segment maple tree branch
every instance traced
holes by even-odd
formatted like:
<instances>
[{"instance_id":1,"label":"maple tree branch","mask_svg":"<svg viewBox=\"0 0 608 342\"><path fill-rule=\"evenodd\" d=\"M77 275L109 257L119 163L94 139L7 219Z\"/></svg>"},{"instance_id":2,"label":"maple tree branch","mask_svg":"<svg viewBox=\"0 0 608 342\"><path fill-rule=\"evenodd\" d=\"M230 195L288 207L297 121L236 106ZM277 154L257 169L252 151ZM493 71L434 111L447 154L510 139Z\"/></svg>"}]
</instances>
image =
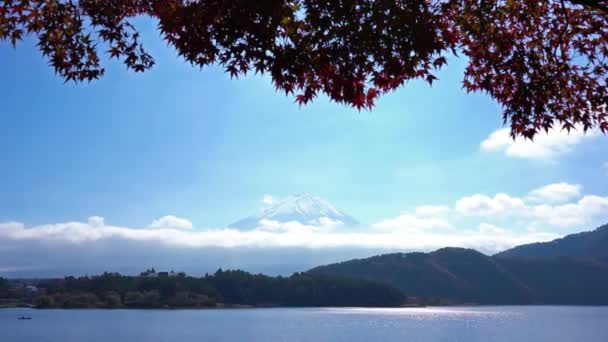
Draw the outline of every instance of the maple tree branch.
<instances>
[{"instance_id":1,"label":"maple tree branch","mask_svg":"<svg viewBox=\"0 0 608 342\"><path fill-rule=\"evenodd\" d=\"M565 26L561 33L559 37L558 43L555 47L554 54L554 56L557 60L557 51L559 48L563 55L564 52L562 47L563 41L563 39L567 32L568 31L570 19L569 16L568 8L566 7L565 0L561 0L561 5L565 20Z\"/></svg>"}]
</instances>

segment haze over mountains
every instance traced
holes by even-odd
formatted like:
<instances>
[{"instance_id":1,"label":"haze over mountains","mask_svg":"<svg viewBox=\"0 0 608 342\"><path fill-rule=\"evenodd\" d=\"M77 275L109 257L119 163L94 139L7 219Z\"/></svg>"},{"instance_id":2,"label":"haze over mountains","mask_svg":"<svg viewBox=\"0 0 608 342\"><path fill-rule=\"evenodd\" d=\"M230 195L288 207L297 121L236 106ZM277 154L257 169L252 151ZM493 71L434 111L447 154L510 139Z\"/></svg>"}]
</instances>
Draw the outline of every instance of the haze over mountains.
<instances>
[{"instance_id":1,"label":"haze over mountains","mask_svg":"<svg viewBox=\"0 0 608 342\"><path fill-rule=\"evenodd\" d=\"M593 231L570 235L554 241L521 246L490 256L485 255L474 250L461 248L445 248L429 253L395 253L354 260L313 268L310 272L314 274L327 275L375 281L398 288L409 296L419 296L432 303L456 303L471 302L487 304L565 304L588 305L608 304L608 261L605 256L608 245L608 224Z\"/></svg>"},{"instance_id":2,"label":"haze over mountains","mask_svg":"<svg viewBox=\"0 0 608 342\"><path fill-rule=\"evenodd\" d=\"M294 194L285 198L265 209L259 214L250 216L237 221L229 225L230 228L245 229L253 229L259 227L263 221L276 221L281 223L292 222L297 222L304 225L323 225L329 222L346 226L354 226L358 224L357 220L337 208L329 202L319 197L306 193Z\"/></svg>"},{"instance_id":3,"label":"haze over mountains","mask_svg":"<svg viewBox=\"0 0 608 342\"><path fill-rule=\"evenodd\" d=\"M300 276L312 279L336 279L329 286L324 298L318 305L338 305L330 300L344 291L336 291L334 285L345 284L370 284L363 296L372 295L380 298L382 302L370 302L364 305L400 305L399 298L407 298L407 304L424 305L483 304L496 305L550 304L555 305L608 305L608 262L605 258L607 224L593 231L571 235L550 242L519 246L497 254L489 256L472 249L447 247L428 253L417 252L384 254L362 259L355 259L316 267L306 272L287 278L278 277L278 282ZM247 274L239 271L231 274L238 275L239 283L221 285L218 289L246 295L233 300L235 304L244 303L257 305L267 299L267 287L271 278L258 275ZM295 286L292 293L276 303L302 303L292 300L299 298L300 287ZM257 287L261 292L252 297L251 283L249 279L261 280ZM391 296L386 303L378 294L396 288L395 296ZM342 305L363 305L361 301L341 301ZM288 254L273 262L280 263ZM205 262L199 259L191 262ZM222 265L217 259L215 264Z\"/></svg>"},{"instance_id":4,"label":"haze over mountains","mask_svg":"<svg viewBox=\"0 0 608 342\"><path fill-rule=\"evenodd\" d=\"M472 218L461 213L461 206L419 206L394 216L359 225L357 220L322 198L308 194L296 194L277 201L269 195L262 198L267 207L259 213L233 223L230 228L204 228L182 217L165 216L155 220L147 227L125 227L108 223L100 216L91 217L87 220L30 226L17 222L0 223L0 277L60 277L68 274L79 275L116 271L125 274L134 274L144 268L174 269L196 275L212 272L220 267L226 269L242 269L250 272L285 276L320 266L356 258L361 258L388 253L427 252L449 246L471 248L488 255L521 245L515 252L505 251L503 256L523 253L530 248L535 251L538 244L524 245L536 241L548 241L562 236L538 221L534 222L537 228L518 225L504 229L500 221L490 224L483 218ZM551 243L538 245L544 250L565 249L577 256L597 256L604 252L606 228L597 230L605 234L580 234Z\"/></svg>"}]
</instances>

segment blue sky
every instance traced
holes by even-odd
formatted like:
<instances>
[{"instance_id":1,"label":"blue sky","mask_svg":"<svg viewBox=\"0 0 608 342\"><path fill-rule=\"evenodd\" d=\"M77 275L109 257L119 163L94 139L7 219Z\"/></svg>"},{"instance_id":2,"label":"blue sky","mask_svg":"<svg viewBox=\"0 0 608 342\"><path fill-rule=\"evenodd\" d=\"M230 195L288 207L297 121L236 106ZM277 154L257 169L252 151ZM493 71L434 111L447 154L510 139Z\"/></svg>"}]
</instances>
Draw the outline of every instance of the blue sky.
<instances>
[{"instance_id":1,"label":"blue sky","mask_svg":"<svg viewBox=\"0 0 608 342\"><path fill-rule=\"evenodd\" d=\"M291 97L275 92L269 78L252 76L233 81L217 66L199 70L183 62L148 27L144 42L158 63L151 71L140 75L125 70L119 62L106 60L106 76L90 84L63 84L29 40L14 49L6 43L0 44L0 118L3 126L0 136L0 222L18 222L28 227L65 222L86 222L90 216L102 216L107 223L123 227L145 227L153 220L168 214L187 219L197 228L221 227L261 209L265 193L278 198L297 192L308 192L327 199L365 224L373 225L412 211L423 205L442 205L456 208L459 200L478 193L491 198L501 192L517 198L529 198L531 192L546 185L561 183L578 187L578 194L560 202L571 205L588 195L608 197L607 137L602 136L566 137L558 131L540 147L521 143L513 148L497 134L491 141L491 134L502 128L501 108L486 95L464 93L460 84L465 61L453 58L432 87L416 81L380 99L373 111L357 111L328 101L323 97L300 109ZM576 224L549 231L561 234L588 229L608 218L600 213ZM520 222L513 219L505 225L514 226ZM458 222L469 223L467 216ZM475 225L489 220L475 220Z\"/></svg>"}]
</instances>

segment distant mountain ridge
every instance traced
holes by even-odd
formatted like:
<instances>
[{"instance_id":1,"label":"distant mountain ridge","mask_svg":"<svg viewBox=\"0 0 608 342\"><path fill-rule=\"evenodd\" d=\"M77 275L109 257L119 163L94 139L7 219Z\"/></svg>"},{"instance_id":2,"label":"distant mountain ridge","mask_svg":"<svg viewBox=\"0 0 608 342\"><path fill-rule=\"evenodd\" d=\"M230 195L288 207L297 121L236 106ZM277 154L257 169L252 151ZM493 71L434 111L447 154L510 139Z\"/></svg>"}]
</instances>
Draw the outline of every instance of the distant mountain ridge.
<instances>
[{"instance_id":1,"label":"distant mountain ridge","mask_svg":"<svg viewBox=\"0 0 608 342\"><path fill-rule=\"evenodd\" d=\"M268 208L258 215L253 215L237 221L228 226L232 228L243 229L253 229L259 226L262 220L278 221L283 223L296 221L302 224L311 225L318 225L322 224L323 219L329 219L333 221L338 221L346 226L353 226L358 224L358 221L337 208L329 202L319 197L306 193L290 195Z\"/></svg>"},{"instance_id":2,"label":"distant mountain ridge","mask_svg":"<svg viewBox=\"0 0 608 342\"><path fill-rule=\"evenodd\" d=\"M499 253L494 256L501 258L538 258L567 257L583 257L596 258L604 261L608 261L608 223L592 231L568 235L563 238L557 239L549 242L535 243L518 246L508 250Z\"/></svg>"},{"instance_id":3,"label":"distant mountain ridge","mask_svg":"<svg viewBox=\"0 0 608 342\"><path fill-rule=\"evenodd\" d=\"M575 234L549 242L519 246L491 257L471 249L457 248L443 248L430 253L394 253L336 263L311 269L309 273L373 281L395 287L403 291L406 296L423 297L430 304L453 303L515 304L604 305L608 305L608 261L606 257L608 249L608 224L590 232Z\"/></svg>"}]
</instances>

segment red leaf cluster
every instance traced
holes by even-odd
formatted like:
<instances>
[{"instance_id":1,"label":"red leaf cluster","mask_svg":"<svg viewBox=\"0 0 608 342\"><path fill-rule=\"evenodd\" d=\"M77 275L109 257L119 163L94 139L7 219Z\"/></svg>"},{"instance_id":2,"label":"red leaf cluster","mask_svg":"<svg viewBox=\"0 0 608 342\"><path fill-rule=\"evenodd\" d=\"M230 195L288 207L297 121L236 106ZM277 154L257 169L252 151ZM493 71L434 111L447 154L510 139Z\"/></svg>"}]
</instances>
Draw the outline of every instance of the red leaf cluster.
<instances>
[{"instance_id":1,"label":"red leaf cluster","mask_svg":"<svg viewBox=\"0 0 608 342\"><path fill-rule=\"evenodd\" d=\"M232 78L251 72L269 74L278 90L294 95L297 103L306 104L322 93L334 101L358 108L371 108L379 96L396 89L410 80L421 79L431 84L438 79L433 73L446 64L446 53L462 53L469 59L462 84L466 90L486 92L502 105L505 123L511 124L513 136L521 135L532 139L536 133L558 125L569 130L576 126L608 132L608 117L606 112L608 67L608 1L578 0L385 0L128 0L0 0L0 39L15 44L28 34L37 35L40 49L60 76L67 80L79 81L96 79L104 73L97 50L105 46L110 57L122 60L127 67L138 72L151 68L155 60L142 48L138 32L131 22L135 16L145 15L156 19L163 37L186 60L196 66L221 64Z\"/></svg>"},{"instance_id":2,"label":"red leaf cluster","mask_svg":"<svg viewBox=\"0 0 608 342\"><path fill-rule=\"evenodd\" d=\"M446 8L447 17L455 19L451 26L456 28L460 47L469 60L465 73L464 88L468 91L484 91L503 105L505 123L510 122L513 137L520 135L532 139L537 132L549 129L557 125L569 131L576 126L581 126L586 130L596 127L607 133L606 104L608 100L607 78L608 74L608 18L604 12L591 10L578 6L567 5L563 2L535 0L501 1L495 0L478 1L452 0Z\"/></svg>"}]
</instances>

